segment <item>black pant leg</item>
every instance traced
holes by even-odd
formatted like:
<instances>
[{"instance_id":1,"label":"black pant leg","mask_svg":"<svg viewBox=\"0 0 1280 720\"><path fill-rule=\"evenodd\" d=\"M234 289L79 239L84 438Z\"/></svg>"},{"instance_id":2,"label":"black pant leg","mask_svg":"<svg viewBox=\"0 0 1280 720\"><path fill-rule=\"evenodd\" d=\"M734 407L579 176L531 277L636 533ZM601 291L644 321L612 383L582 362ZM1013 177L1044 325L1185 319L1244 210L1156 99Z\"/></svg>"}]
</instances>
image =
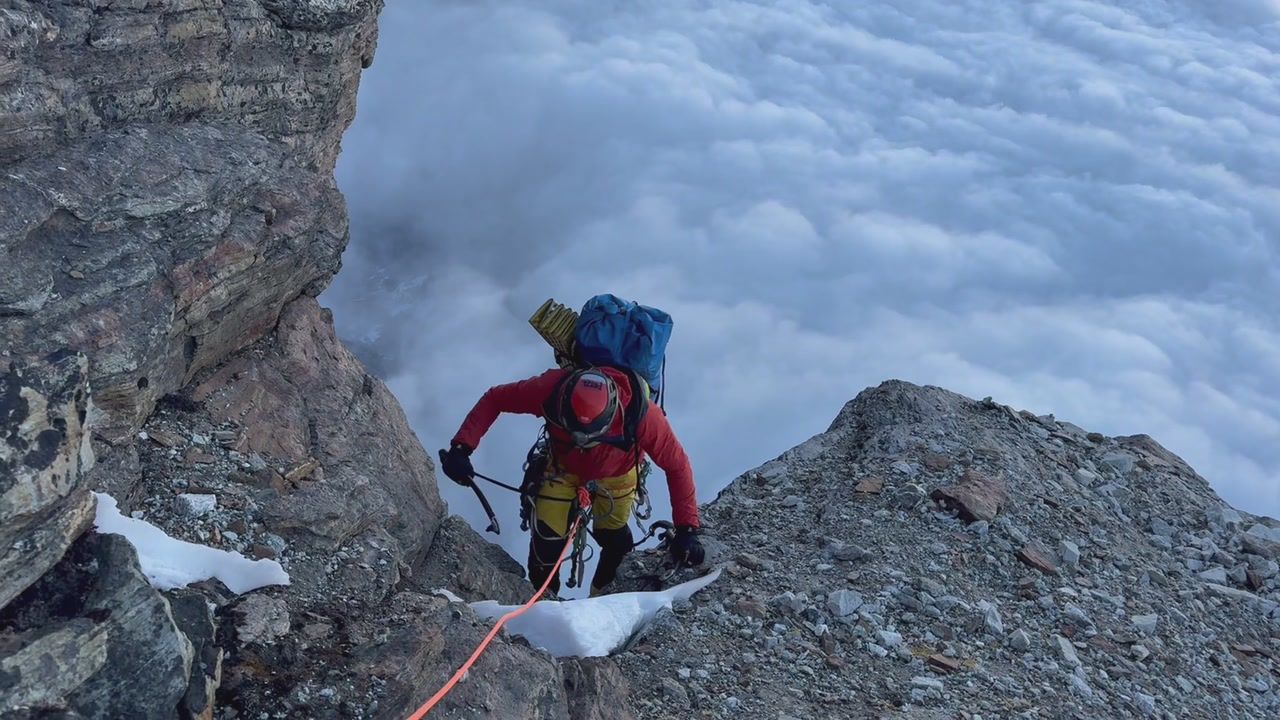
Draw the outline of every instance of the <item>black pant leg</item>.
<instances>
[{"instance_id":1,"label":"black pant leg","mask_svg":"<svg viewBox=\"0 0 1280 720\"><path fill-rule=\"evenodd\" d=\"M540 588L551 572L567 541L565 537L557 537L554 531L540 520L536 520L531 532L529 557L527 567L529 578L535 589ZM548 587L551 592L557 593L560 586L558 572Z\"/></svg>"},{"instance_id":2,"label":"black pant leg","mask_svg":"<svg viewBox=\"0 0 1280 720\"><path fill-rule=\"evenodd\" d=\"M592 581L592 587L596 590L603 590L614 581L619 567L625 555L631 551L633 542L629 526L614 529L595 530L592 534L602 550L595 574Z\"/></svg>"}]
</instances>

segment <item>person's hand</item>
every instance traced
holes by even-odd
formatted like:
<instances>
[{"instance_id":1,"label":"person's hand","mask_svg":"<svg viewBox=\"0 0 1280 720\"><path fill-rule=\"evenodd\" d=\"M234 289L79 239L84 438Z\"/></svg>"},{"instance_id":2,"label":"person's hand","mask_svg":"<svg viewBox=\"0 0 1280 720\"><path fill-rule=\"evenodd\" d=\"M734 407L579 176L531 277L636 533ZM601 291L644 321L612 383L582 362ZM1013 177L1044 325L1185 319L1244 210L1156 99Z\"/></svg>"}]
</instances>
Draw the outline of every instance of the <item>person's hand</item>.
<instances>
[{"instance_id":1,"label":"person's hand","mask_svg":"<svg viewBox=\"0 0 1280 720\"><path fill-rule=\"evenodd\" d=\"M458 484L464 486L469 486L473 484L474 469L470 457L473 449L461 443L454 443L448 451L440 450L441 468L445 475Z\"/></svg>"},{"instance_id":2,"label":"person's hand","mask_svg":"<svg viewBox=\"0 0 1280 720\"><path fill-rule=\"evenodd\" d=\"M705 558L705 551L698 537L699 529L687 526L678 526L672 539L669 544L669 551L680 567L692 567L702 564Z\"/></svg>"}]
</instances>

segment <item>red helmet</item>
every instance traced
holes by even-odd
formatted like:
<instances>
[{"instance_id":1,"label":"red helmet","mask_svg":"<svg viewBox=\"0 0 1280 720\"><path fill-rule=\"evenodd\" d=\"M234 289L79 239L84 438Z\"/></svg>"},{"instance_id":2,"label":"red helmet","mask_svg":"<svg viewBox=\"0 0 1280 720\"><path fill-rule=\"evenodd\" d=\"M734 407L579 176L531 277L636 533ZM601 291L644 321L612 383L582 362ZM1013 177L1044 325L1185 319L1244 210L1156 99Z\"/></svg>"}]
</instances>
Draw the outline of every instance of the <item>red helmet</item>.
<instances>
[{"instance_id":1,"label":"red helmet","mask_svg":"<svg viewBox=\"0 0 1280 720\"><path fill-rule=\"evenodd\" d=\"M612 379L598 370L584 369L573 372L558 385L547 405L547 419L570 433L574 438L576 445L583 446L593 444L608 432L618 414L618 390Z\"/></svg>"}]
</instances>

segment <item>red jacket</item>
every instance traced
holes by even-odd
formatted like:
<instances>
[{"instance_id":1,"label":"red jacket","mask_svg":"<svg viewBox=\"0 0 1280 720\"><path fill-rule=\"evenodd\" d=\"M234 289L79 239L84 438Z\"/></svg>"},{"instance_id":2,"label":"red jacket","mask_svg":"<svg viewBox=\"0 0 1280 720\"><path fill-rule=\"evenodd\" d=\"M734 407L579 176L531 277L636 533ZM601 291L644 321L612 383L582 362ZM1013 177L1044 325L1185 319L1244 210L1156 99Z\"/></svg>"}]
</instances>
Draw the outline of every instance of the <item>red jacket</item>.
<instances>
[{"instance_id":1,"label":"red jacket","mask_svg":"<svg viewBox=\"0 0 1280 720\"><path fill-rule=\"evenodd\" d=\"M636 433L638 450L651 457L666 474L675 524L699 527L699 518L695 487L689 458L671 429L664 412L651 405L643 416ZM486 391L464 420L453 441L475 449L501 412L544 416L543 407L558 382L571 371L560 369L553 369L526 380L495 386ZM593 480L623 475L636 465L635 450L623 450L604 443L584 450L574 447L568 434L548 423L548 432L555 458L561 468L585 480ZM601 368L617 384L619 407L625 409L633 393L626 373L610 368ZM608 434L621 436L623 415L620 411Z\"/></svg>"}]
</instances>

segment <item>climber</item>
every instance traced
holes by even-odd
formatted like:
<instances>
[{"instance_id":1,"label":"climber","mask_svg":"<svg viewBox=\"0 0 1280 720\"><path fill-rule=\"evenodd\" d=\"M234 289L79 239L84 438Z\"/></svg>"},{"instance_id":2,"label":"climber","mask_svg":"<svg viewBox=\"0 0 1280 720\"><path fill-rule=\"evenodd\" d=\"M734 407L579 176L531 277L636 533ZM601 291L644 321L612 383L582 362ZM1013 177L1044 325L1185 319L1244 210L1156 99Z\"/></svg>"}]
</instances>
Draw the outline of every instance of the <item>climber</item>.
<instances>
[{"instance_id":1,"label":"climber","mask_svg":"<svg viewBox=\"0 0 1280 720\"><path fill-rule=\"evenodd\" d=\"M591 583L591 596L601 595L614 579L624 555L632 549L632 535L627 525L636 499L642 460L648 454L666 474L676 532L667 547L678 566L696 566L704 562L695 487L688 457L669 426L665 413L649 401L643 380L633 373L610 367L549 370L532 378L490 388L470 411L442 457L442 472L461 485L471 485L475 472L469 457L501 412L540 416L546 420L547 468L533 504L528 569L530 582L537 588L545 581L566 543L572 501L579 486L595 481L592 509L593 536L601 548L600 560ZM553 593L560 587L557 576L551 583Z\"/></svg>"}]
</instances>

